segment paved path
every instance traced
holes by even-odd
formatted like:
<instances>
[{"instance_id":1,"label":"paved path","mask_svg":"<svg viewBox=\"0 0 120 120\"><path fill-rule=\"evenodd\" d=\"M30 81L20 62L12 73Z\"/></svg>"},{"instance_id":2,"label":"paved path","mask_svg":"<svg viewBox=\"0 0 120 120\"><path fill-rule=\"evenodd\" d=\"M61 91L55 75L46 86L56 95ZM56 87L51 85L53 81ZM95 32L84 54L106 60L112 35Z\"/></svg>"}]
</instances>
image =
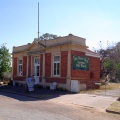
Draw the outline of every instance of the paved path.
<instances>
[{"instance_id":1,"label":"paved path","mask_svg":"<svg viewBox=\"0 0 120 120\"><path fill-rule=\"evenodd\" d=\"M110 105L111 104L116 101L117 97L100 96L96 95L84 94L74 94L70 95L65 95L55 98L48 100L49 101L54 101L64 103L68 103L82 106L91 107L99 110L106 111L106 110Z\"/></svg>"}]
</instances>

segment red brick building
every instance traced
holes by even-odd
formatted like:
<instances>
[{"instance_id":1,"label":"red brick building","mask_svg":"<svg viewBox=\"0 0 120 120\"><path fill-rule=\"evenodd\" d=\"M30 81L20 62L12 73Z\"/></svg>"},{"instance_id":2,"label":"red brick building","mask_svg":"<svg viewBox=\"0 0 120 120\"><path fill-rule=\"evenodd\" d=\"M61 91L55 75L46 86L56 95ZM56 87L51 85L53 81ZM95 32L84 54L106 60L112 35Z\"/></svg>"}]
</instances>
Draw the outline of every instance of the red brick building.
<instances>
[{"instance_id":1,"label":"red brick building","mask_svg":"<svg viewBox=\"0 0 120 120\"><path fill-rule=\"evenodd\" d=\"M77 91L88 88L93 87L95 87L95 83L100 81L100 56L96 53L89 50L88 49L86 45L86 40L83 38L75 36L71 34L69 35L64 37L60 37L55 39L41 41L37 39L36 39L31 43L26 44L26 45L15 47L13 47L13 80L17 82L24 82L27 76L30 75L34 75L35 77L35 84L39 84L44 86L48 86L53 82L57 82L57 87L69 90L70 91Z\"/></svg>"}]
</instances>

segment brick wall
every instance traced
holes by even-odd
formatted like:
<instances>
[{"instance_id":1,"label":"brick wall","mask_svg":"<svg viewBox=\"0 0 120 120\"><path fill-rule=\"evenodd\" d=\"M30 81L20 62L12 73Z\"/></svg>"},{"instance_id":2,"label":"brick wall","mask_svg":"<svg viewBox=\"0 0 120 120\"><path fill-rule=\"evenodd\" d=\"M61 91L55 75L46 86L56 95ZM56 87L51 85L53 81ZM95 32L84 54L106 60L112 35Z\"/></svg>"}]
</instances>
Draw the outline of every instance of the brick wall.
<instances>
[{"instance_id":1,"label":"brick wall","mask_svg":"<svg viewBox=\"0 0 120 120\"><path fill-rule=\"evenodd\" d=\"M95 82L101 81L100 80L100 59L95 57L87 56L85 56L85 53L76 51L71 51L71 62L72 60L72 56L75 55L79 56L88 57L89 59L89 69L88 71L84 70L75 70L71 69L71 77L73 77L70 79L75 80L80 80L80 83L85 83L87 86L87 88L95 87ZM71 64L71 68L72 68L72 62Z\"/></svg>"},{"instance_id":2,"label":"brick wall","mask_svg":"<svg viewBox=\"0 0 120 120\"><path fill-rule=\"evenodd\" d=\"M84 54L86 53L82 52L71 50L71 55L84 56L86 55Z\"/></svg>"},{"instance_id":3,"label":"brick wall","mask_svg":"<svg viewBox=\"0 0 120 120\"><path fill-rule=\"evenodd\" d=\"M90 59L90 70L92 74L92 78L90 79L95 79L93 80L98 81L100 78L100 59L98 58L93 57L89 57Z\"/></svg>"},{"instance_id":4,"label":"brick wall","mask_svg":"<svg viewBox=\"0 0 120 120\"><path fill-rule=\"evenodd\" d=\"M55 82L60 83L66 84L66 78L62 78L52 77L50 78L46 78L46 82L51 83Z\"/></svg>"},{"instance_id":5,"label":"brick wall","mask_svg":"<svg viewBox=\"0 0 120 120\"><path fill-rule=\"evenodd\" d=\"M24 76L15 76L14 75L13 80L21 81L25 81L26 79L26 77Z\"/></svg>"},{"instance_id":6,"label":"brick wall","mask_svg":"<svg viewBox=\"0 0 120 120\"><path fill-rule=\"evenodd\" d=\"M27 68L27 56L23 56L23 76L26 76Z\"/></svg>"},{"instance_id":7,"label":"brick wall","mask_svg":"<svg viewBox=\"0 0 120 120\"><path fill-rule=\"evenodd\" d=\"M66 84L66 78L52 77L51 76L51 53L46 53L45 56L45 70L46 82L50 83L54 82ZM62 51L61 54L61 64L60 62L61 68L60 67L61 71L60 74L61 72L61 77L66 77L67 75L67 65L68 55L68 51Z\"/></svg>"},{"instance_id":8,"label":"brick wall","mask_svg":"<svg viewBox=\"0 0 120 120\"><path fill-rule=\"evenodd\" d=\"M45 56L45 75L46 77L50 77L51 75L51 53L46 53Z\"/></svg>"},{"instance_id":9,"label":"brick wall","mask_svg":"<svg viewBox=\"0 0 120 120\"><path fill-rule=\"evenodd\" d=\"M16 76L17 76L17 57L13 58L13 77Z\"/></svg>"},{"instance_id":10,"label":"brick wall","mask_svg":"<svg viewBox=\"0 0 120 120\"><path fill-rule=\"evenodd\" d=\"M72 62L71 65L71 75L72 79L76 79L77 78L83 80L89 79L90 77L90 71L82 70L73 70L72 67ZM71 62L72 60L72 56L74 55L81 56L85 57L85 53L83 52L73 51L72 49L71 54Z\"/></svg>"},{"instance_id":11,"label":"brick wall","mask_svg":"<svg viewBox=\"0 0 120 120\"><path fill-rule=\"evenodd\" d=\"M68 51L62 51L61 54L61 64L60 62L61 66L61 77L66 77L67 75L67 70L68 56Z\"/></svg>"}]
</instances>

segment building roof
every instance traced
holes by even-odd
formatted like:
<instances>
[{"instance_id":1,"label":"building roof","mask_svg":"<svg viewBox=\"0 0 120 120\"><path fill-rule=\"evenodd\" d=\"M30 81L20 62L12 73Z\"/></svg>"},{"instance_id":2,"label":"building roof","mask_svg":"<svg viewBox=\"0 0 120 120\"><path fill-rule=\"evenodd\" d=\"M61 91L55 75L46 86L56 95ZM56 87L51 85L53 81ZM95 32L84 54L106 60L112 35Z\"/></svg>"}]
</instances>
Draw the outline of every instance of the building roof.
<instances>
[{"instance_id":1,"label":"building roof","mask_svg":"<svg viewBox=\"0 0 120 120\"><path fill-rule=\"evenodd\" d=\"M86 39L84 38L78 37L71 34L67 35L69 36L59 37L54 39L46 40L39 40L35 38L33 42L31 43L29 43L25 45L14 47L13 48L13 53L17 53L29 50L34 44L36 44L42 46L44 48L58 46L68 44L72 44L70 43L78 45L83 46L86 48L86 55L89 56L99 57L100 59L100 55L99 54L88 49L86 45Z\"/></svg>"},{"instance_id":2,"label":"building roof","mask_svg":"<svg viewBox=\"0 0 120 120\"><path fill-rule=\"evenodd\" d=\"M100 58L100 55L99 54L88 49L86 49L86 55L88 56L92 56Z\"/></svg>"},{"instance_id":3,"label":"building roof","mask_svg":"<svg viewBox=\"0 0 120 120\"><path fill-rule=\"evenodd\" d=\"M60 45L73 43L79 45L81 45L87 47L86 44L86 39L84 38L75 36L71 34L67 35L69 36L59 37L54 39L46 40L39 40L35 38L33 42L34 43L29 43L25 45L14 47L13 48L13 53L18 52L26 51L30 46L33 46L31 45L35 43L35 42L44 47L51 47Z\"/></svg>"}]
</instances>

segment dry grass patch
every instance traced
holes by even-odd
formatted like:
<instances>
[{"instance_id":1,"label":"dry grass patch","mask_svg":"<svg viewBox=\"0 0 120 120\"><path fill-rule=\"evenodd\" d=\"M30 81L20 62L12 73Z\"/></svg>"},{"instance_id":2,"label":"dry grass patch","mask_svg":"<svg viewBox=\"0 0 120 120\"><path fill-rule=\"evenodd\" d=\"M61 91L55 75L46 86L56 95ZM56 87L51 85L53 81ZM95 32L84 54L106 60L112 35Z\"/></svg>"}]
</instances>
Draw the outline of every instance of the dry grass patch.
<instances>
[{"instance_id":1,"label":"dry grass patch","mask_svg":"<svg viewBox=\"0 0 120 120\"><path fill-rule=\"evenodd\" d=\"M100 92L104 91L106 88L106 90L110 90L119 89L120 87L120 83L109 83L105 86L106 85L101 85L99 89L92 89L94 90L90 89L85 91L81 91L80 93L87 93Z\"/></svg>"},{"instance_id":2,"label":"dry grass patch","mask_svg":"<svg viewBox=\"0 0 120 120\"><path fill-rule=\"evenodd\" d=\"M120 102L118 101L115 102L108 107L106 111L108 112L119 113L120 115Z\"/></svg>"},{"instance_id":3,"label":"dry grass patch","mask_svg":"<svg viewBox=\"0 0 120 120\"><path fill-rule=\"evenodd\" d=\"M120 83L108 83L106 86L106 88L107 90L118 89L120 88ZM100 90L105 89L105 85L101 85L103 86L100 86Z\"/></svg>"}]
</instances>

